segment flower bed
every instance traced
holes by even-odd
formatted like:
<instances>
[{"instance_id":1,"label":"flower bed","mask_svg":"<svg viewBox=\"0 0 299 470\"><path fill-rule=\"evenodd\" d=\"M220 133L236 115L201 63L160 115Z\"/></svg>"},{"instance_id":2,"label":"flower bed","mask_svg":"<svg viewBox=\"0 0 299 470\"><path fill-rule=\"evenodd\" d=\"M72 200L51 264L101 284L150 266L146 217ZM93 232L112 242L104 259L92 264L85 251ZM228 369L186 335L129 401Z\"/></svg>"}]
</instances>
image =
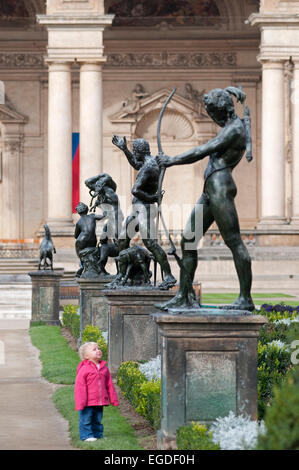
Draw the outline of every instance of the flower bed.
<instances>
[{"instance_id":1,"label":"flower bed","mask_svg":"<svg viewBox=\"0 0 299 470\"><path fill-rule=\"evenodd\" d=\"M266 315L270 322L261 329L258 346L258 407L260 420L264 417L267 410L271 408L274 390L283 384L287 373L294 368L291 359L291 344L294 339L299 339L299 307L292 307L284 304L274 305L264 304L256 314ZM210 450L219 445L223 449L254 449L260 436L264 434L266 429L263 424L251 421L248 417L240 416L236 417L231 412L227 417L216 419L209 431L196 422L189 426L185 426L178 431L180 449L201 449L206 445ZM161 358L158 356L147 362L142 364L134 362L123 363L118 372L118 384L135 409L158 428L160 421L158 414L160 410L160 394ZM155 403L154 407L151 401Z\"/></svg>"}]
</instances>

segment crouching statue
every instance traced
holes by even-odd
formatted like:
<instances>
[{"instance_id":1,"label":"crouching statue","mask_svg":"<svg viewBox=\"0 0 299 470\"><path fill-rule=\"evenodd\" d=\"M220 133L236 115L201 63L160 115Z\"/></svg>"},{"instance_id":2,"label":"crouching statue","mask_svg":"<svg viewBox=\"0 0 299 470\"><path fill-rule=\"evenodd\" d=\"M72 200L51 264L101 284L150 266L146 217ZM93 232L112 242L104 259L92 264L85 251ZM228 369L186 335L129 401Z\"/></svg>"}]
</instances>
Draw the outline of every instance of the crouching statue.
<instances>
[{"instance_id":1,"label":"crouching statue","mask_svg":"<svg viewBox=\"0 0 299 470\"><path fill-rule=\"evenodd\" d=\"M150 270L150 264L154 256L141 246L133 246L121 251L116 259L118 263L119 272L113 281L106 285L107 289L115 289L126 285L130 281L130 286L146 285L150 284L150 280L152 273Z\"/></svg>"}]
</instances>

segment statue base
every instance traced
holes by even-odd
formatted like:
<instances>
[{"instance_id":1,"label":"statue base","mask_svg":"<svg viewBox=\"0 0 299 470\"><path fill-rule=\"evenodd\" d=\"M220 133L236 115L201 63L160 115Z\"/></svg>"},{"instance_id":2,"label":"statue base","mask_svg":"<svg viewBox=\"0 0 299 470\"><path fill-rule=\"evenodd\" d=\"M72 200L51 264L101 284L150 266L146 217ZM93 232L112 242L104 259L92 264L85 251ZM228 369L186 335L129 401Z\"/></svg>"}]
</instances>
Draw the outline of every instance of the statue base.
<instances>
[{"instance_id":1,"label":"statue base","mask_svg":"<svg viewBox=\"0 0 299 470\"><path fill-rule=\"evenodd\" d=\"M156 313L152 315L159 329L159 334L162 339L161 415L161 428L157 436L159 449L176 449L176 432L179 427L197 421L203 424L211 424L217 417L226 417L231 410L237 415L246 414L253 420L257 420L257 344L260 327L268 321L265 317L256 315L246 311L224 310L211 308L197 309L198 310L176 312L176 314L166 313Z\"/></svg>"},{"instance_id":2,"label":"statue base","mask_svg":"<svg viewBox=\"0 0 299 470\"><path fill-rule=\"evenodd\" d=\"M108 306L107 301L103 295L103 291L107 283L111 282L113 276L99 276L95 278L85 278L81 277L76 279L79 286L80 323L80 335L79 344L81 344L82 334L87 324L88 325L97 326L102 331L108 331Z\"/></svg>"},{"instance_id":3,"label":"statue base","mask_svg":"<svg viewBox=\"0 0 299 470\"><path fill-rule=\"evenodd\" d=\"M28 275L30 276L32 284L32 309L31 322L43 322L49 325L60 325L59 315L60 299L60 282L63 276L64 272L63 270L56 271L46 270L38 270L40 271L29 272Z\"/></svg>"},{"instance_id":4,"label":"statue base","mask_svg":"<svg viewBox=\"0 0 299 470\"><path fill-rule=\"evenodd\" d=\"M104 294L108 302L109 310L109 331L108 335L109 351L109 356L108 360L111 373L114 377L122 362L129 361L133 361L148 360L157 356L160 351L160 344L157 326L151 317L151 315L155 309L155 304L161 302L165 302L169 300L175 295L175 291L163 291L150 286L124 287L118 290L105 290Z\"/></svg>"}]
</instances>

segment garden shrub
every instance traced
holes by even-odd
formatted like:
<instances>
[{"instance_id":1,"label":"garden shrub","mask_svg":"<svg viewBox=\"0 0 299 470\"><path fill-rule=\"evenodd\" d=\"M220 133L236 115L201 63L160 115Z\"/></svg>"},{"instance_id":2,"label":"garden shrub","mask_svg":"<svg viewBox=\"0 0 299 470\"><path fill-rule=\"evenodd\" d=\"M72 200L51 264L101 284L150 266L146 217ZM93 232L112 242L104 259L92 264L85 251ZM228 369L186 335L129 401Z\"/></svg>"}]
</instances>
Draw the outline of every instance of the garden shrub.
<instances>
[{"instance_id":1,"label":"garden shrub","mask_svg":"<svg viewBox=\"0 0 299 470\"><path fill-rule=\"evenodd\" d=\"M136 411L141 415L152 425L154 429L159 429L160 425L160 417L161 413L160 409L161 393L161 380L156 380L154 381L145 381L140 385L140 389L138 395L138 405Z\"/></svg>"},{"instance_id":2,"label":"garden shrub","mask_svg":"<svg viewBox=\"0 0 299 470\"><path fill-rule=\"evenodd\" d=\"M158 429L160 425L160 396L161 380L156 380L148 381L145 375L139 370L139 363L131 361L123 362L117 372L117 383L121 389L124 395L140 415L144 417L155 429Z\"/></svg>"},{"instance_id":3,"label":"garden shrub","mask_svg":"<svg viewBox=\"0 0 299 470\"><path fill-rule=\"evenodd\" d=\"M82 344L86 342L96 342L101 350L102 352L102 360L107 360L108 356L108 346L104 339L101 331L98 327L89 325L87 325L84 330L82 334Z\"/></svg>"},{"instance_id":4,"label":"garden shrub","mask_svg":"<svg viewBox=\"0 0 299 470\"><path fill-rule=\"evenodd\" d=\"M272 402L271 407L267 408L265 416L266 434L259 437L257 449L262 450L299 450L299 428L298 424L299 410L299 368L297 365L293 370L289 371L283 384L279 387L274 387L274 396Z\"/></svg>"},{"instance_id":5,"label":"garden shrub","mask_svg":"<svg viewBox=\"0 0 299 470\"><path fill-rule=\"evenodd\" d=\"M77 315L78 315L78 307L74 305L70 304L63 306L62 322L64 327L71 329L72 321L74 316Z\"/></svg>"},{"instance_id":6,"label":"garden shrub","mask_svg":"<svg viewBox=\"0 0 299 470\"><path fill-rule=\"evenodd\" d=\"M79 338L80 334L80 316L78 313L78 307L71 304L69 304L63 307L63 309L62 322L64 326L70 330L71 330L72 335L77 339Z\"/></svg>"},{"instance_id":7,"label":"garden shrub","mask_svg":"<svg viewBox=\"0 0 299 470\"><path fill-rule=\"evenodd\" d=\"M135 408L138 406L138 397L140 385L147 380L144 374L142 374L139 368L139 363L131 361L126 362L122 363L118 370L117 375L117 382L118 386L123 390L124 395Z\"/></svg>"},{"instance_id":8,"label":"garden shrub","mask_svg":"<svg viewBox=\"0 0 299 470\"><path fill-rule=\"evenodd\" d=\"M192 422L192 424L185 426L180 427L177 431L177 438L176 438L178 450L220 450L219 444L215 444L212 440L213 435L211 431L208 431L207 427L199 423Z\"/></svg>"}]
</instances>

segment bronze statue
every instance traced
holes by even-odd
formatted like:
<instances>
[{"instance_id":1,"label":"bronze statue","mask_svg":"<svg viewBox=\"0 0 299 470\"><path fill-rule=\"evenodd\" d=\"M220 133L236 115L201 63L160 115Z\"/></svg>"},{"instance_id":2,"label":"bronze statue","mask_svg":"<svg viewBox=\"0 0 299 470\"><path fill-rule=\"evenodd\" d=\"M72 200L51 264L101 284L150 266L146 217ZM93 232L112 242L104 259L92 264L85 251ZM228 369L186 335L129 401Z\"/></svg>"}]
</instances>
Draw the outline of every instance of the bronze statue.
<instances>
[{"instance_id":1,"label":"bronze statue","mask_svg":"<svg viewBox=\"0 0 299 470\"><path fill-rule=\"evenodd\" d=\"M136 245L120 251L117 259L119 266L119 272L114 280L105 287L109 289L118 288L126 285L129 280L131 286L138 286L150 284L150 280L152 273L150 270L150 264L153 257L149 252L142 247Z\"/></svg>"},{"instance_id":2,"label":"bronze statue","mask_svg":"<svg viewBox=\"0 0 299 470\"><path fill-rule=\"evenodd\" d=\"M114 135L112 140L113 144L123 151L132 167L138 171L135 183L132 188L133 200L133 212L127 219L123 230L119 240L119 247L120 251L129 247L131 238L139 231L145 247L152 253L155 259L160 265L164 278L162 282L158 287L165 291L175 285L176 280L172 274L166 254L156 240L156 226L158 194L157 195L159 181L160 171L156 158L151 155L150 151L150 147L147 141L140 138L133 141L133 153L128 149L126 139L118 136Z\"/></svg>"},{"instance_id":3,"label":"bronze statue","mask_svg":"<svg viewBox=\"0 0 299 470\"><path fill-rule=\"evenodd\" d=\"M47 224L45 224L44 227L45 231L45 235L42 241L40 248L40 258L38 268L39 271L41 268L42 262L43 260L43 267L45 271L49 265L47 261L47 258L50 262L50 267L53 272L53 252L55 255L56 251L56 250L51 237L51 233L49 228Z\"/></svg>"},{"instance_id":4,"label":"bronze statue","mask_svg":"<svg viewBox=\"0 0 299 470\"><path fill-rule=\"evenodd\" d=\"M252 160L251 149L250 116L249 109L245 104L246 94L239 88L229 87L225 89L215 89L204 95L203 99L206 111L216 124L222 128L217 136L205 144L194 148L182 154L172 157L160 154L157 159L161 169L175 165L192 164L209 156L209 161L205 173L205 179L203 192L191 215L183 234L181 242L182 256L180 268L180 285L176 296L168 302L160 307L165 310L172 309L199 308L192 285L197 265L197 247L189 248L187 244L193 241L196 246L196 232L195 221L201 204L203 211L203 236L215 220L224 241L232 253L240 285L240 293L238 298L232 305L222 307L233 309L253 311L254 305L251 296L252 273L250 256L241 238L238 217L234 201L237 191L232 175L232 171L241 160L245 152L248 161ZM235 113L232 94L244 105L244 118L240 119Z\"/></svg>"},{"instance_id":5,"label":"bronze statue","mask_svg":"<svg viewBox=\"0 0 299 470\"><path fill-rule=\"evenodd\" d=\"M107 222L103 230L103 238L110 238L114 240L118 240L120 231L123 221L123 213L122 213L118 197L116 193L117 185L110 175L104 173L90 178L85 181L85 185L90 189L91 200L90 209L94 213L97 207L101 207L105 213L107 218ZM93 206L93 201L96 197L96 201Z\"/></svg>"},{"instance_id":6,"label":"bronze statue","mask_svg":"<svg viewBox=\"0 0 299 470\"><path fill-rule=\"evenodd\" d=\"M74 236L76 240L75 245L77 255L80 259L81 265L80 269L76 272L76 277L98 277L102 272L99 264L100 260L100 252L97 246L96 227L96 221L101 220L107 216L105 214L101 215L93 214L95 213L88 214L88 206L80 201L76 208L77 213L81 216L76 224Z\"/></svg>"}]
</instances>

